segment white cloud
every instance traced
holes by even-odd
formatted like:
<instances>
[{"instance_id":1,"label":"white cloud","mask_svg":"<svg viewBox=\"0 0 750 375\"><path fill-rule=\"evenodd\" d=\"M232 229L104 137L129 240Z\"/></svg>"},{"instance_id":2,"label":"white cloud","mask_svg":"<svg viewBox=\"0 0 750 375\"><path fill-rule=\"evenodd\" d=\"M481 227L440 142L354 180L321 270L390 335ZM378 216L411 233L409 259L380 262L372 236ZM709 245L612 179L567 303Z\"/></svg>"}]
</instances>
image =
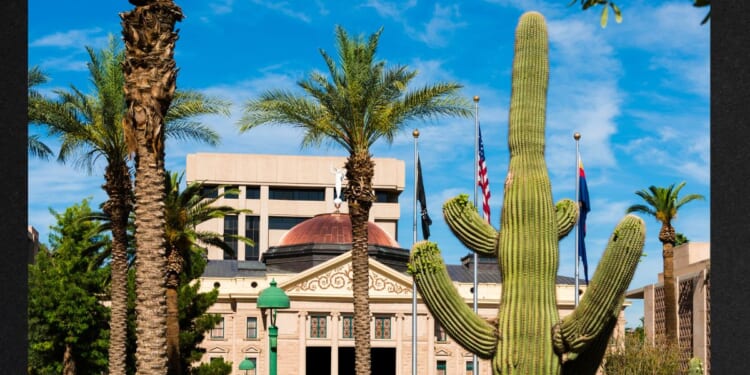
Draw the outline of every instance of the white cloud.
<instances>
[{"instance_id":1,"label":"white cloud","mask_svg":"<svg viewBox=\"0 0 750 375\"><path fill-rule=\"evenodd\" d=\"M233 11L234 0L221 0L223 1L218 1L208 4L214 14L219 15L228 14Z\"/></svg>"},{"instance_id":2,"label":"white cloud","mask_svg":"<svg viewBox=\"0 0 750 375\"><path fill-rule=\"evenodd\" d=\"M297 11L293 10L293 5L285 1L279 2L263 0L253 0L253 3L262 6L266 8L280 13L291 18L296 19L302 21L306 23L311 23L311 18L307 14Z\"/></svg>"},{"instance_id":3,"label":"white cloud","mask_svg":"<svg viewBox=\"0 0 750 375\"><path fill-rule=\"evenodd\" d=\"M695 8L689 2L677 1L658 3L642 2L627 9L623 9L623 22L618 25L613 37L618 45L634 46L658 53L671 52L679 52L683 54L693 54L707 51L710 40L710 25L699 25L706 13L705 8Z\"/></svg>"},{"instance_id":4,"label":"white cloud","mask_svg":"<svg viewBox=\"0 0 750 375\"><path fill-rule=\"evenodd\" d=\"M74 56L62 56L64 57L49 58L42 60L39 65L42 70L46 72L53 71L69 71L84 72L88 70L88 60L81 60Z\"/></svg>"},{"instance_id":5,"label":"white cloud","mask_svg":"<svg viewBox=\"0 0 750 375\"><path fill-rule=\"evenodd\" d=\"M525 11L534 10L539 12L548 17L555 17L560 15L565 9L564 5L568 3L560 4L553 2L542 0L485 0L486 2L499 5L505 7L510 7Z\"/></svg>"},{"instance_id":6,"label":"white cloud","mask_svg":"<svg viewBox=\"0 0 750 375\"><path fill-rule=\"evenodd\" d=\"M659 168L672 176L690 180L706 186L710 183L710 139L708 135L709 127L706 119L701 116L690 113L682 114L634 112L634 116L638 117L641 122L638 126L642 129L642 136L616 146L617 149L622 151L640 165L651 169Z\"/></svg>"},{"instance_id":7,"label":"white cloud","mask_svg":"<svg viewBox=\"0 0 750 375\"><path fill-rule=\"evenodd\" d=\"M53 34L47 35L33 41L28 45L31 47L44 47L67 48L72 48L79 49L83 46L91 46L96 48L105 45L107 37L102 35L103 29L97 27L88 29L76 29L63 32L57 32Z\"/></svg>"},{"instance_id":8,"label":"white cloud","mask_svg":"<svg viewBox=\"0 0 750 375\"><path fill-rule=\"evenodd\" d=\"M366 7L372 7L382 18L388 18L403 19L403 13L417 5L417 0L410 0L407 2L391 2L379 0L369 0L361 6Z\"/></svg>"},{"instance_id":9,"label":"white cloud","mask_svg":"<svg viewBox=\"0 0 750 375\"><path fill-rule=\"evenodd\" d=\"M460 17L460 10L458 5L442 6L439 4L435 4L432 17L428 22L424 24L424 31L412 28L409 23L404 23L405 31L413 38L422 41L429 46L438 47L446 46L448 34L459 28L468 26L466 22L457 21Z\"/></svg>"}]
</instances>

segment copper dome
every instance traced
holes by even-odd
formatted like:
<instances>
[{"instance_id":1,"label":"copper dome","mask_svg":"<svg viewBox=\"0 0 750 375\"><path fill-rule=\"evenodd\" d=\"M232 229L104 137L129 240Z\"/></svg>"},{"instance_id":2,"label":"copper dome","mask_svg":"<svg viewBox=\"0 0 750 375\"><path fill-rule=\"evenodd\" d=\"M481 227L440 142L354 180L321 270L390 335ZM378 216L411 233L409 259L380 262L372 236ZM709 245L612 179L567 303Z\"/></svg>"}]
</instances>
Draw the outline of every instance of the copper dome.
<instances>
[{"instance_id":1,"label":"copper dome","mask_svg":"<svg viewBox=\"0 0 750 375\"><path fill-rule=\"evenodd\" d=\"M323 244L352 244L351 222L348 214L334 213L321 214L300 223L289 230L280 240L277 247L289 246L312 243ZM371 245L400 248L400 246L393 238L376 224L368 221L368 244Z\"/></svg>"}]
</instances>

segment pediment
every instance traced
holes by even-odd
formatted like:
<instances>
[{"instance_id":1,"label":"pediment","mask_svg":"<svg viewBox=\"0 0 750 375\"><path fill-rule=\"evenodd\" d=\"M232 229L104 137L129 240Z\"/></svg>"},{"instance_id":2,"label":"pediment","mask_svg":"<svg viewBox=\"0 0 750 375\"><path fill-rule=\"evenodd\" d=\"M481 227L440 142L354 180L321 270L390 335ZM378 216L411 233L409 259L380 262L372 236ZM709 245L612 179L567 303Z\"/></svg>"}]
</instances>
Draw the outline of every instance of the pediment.
<instances>
[{"instance_id":1,"label":"pediment","mask_svg":"<svg viewBox=\"0 0 750 375\"><path fill-rule=\"evenodd\" d=\"M249 346L241 349L242 353L249 354L259 354L261 351L259 347L254 345L251 345Z\"/></svg>"},{"instance_id":2,"label":"pediment","mask_svg":"<svg viewBox=\"0 0 750 375\"><path fill-rule=\"evenodd\" d=\"M341 255L303 272L285 281L279 285L290 297L316 297L352 299L352 283L353 271L351 261L351 250ZM374 259L369 258L369 295L370 299L389 298L411 298L412 292L412 281L411 277L393 269Z\"/></svg>"},{"instance_id":3,"label":"pediment","mask_svg":"<svg viewBox=\"0 0 750 375\"><path fill-rule=\"evenodd\" d=\"M207 352L211 354L225 354L229 352L227 349L220 347L213 347L207 350Z\"/></svg>"},{"instance_id":4,"label":"pediment","mask_svg":"<svg viewBox=\"0 0 750 375\"><path fill-rule=\"evenodd\" d=\"M435 351L435 355L438 356L451 356L452 354L452 352L446 349L442 348L436 348Z\"/></svg>"}]
</instances>

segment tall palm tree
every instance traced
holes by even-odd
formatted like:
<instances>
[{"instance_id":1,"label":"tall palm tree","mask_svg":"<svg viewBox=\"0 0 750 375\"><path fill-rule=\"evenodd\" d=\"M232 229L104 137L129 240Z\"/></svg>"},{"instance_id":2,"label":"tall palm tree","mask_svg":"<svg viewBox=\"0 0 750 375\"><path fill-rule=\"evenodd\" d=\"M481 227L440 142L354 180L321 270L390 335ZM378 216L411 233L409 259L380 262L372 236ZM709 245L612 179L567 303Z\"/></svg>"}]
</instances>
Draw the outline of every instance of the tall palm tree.
<instances>
[{"instance_id":1,"label":"tall palm tree","mask_svg":"<svg viewBox=\"0 0 750 375\"><path fill-rule=\"evenodd\" d=\"M177 36L174 25L184 17L182 11L172 0L129 0L136 7L132 10L121 14L123 38L125 42L125 60L123 66L125 81L126 114L123 120L123 127L129 150L135 154L136 173L135 180L136 248L136 308L137 342L136 359L137 373L142 375L165 374L168 368L166 349L166 286L163 272L167 266L165 233L166 223L164 202L166 197L164 160L165 118L175 93L177 69L173 54Z\"/></svg>"},{"instance_id":2,"label":"tall palm tree","mask_svg":"<svg viewBox=\"0 0 750 375\"><path fill-rule=\"evenodd\" d=\"M330 77L318 72L311 72L308 78L297 82L306 95L298 95L289 91L273 90L264 93L257 99L249 101L244 108L245 113L239 124L240 131L246 131L262 124L289 124L304 130L303 146L318 145L324 141L341 145L349 154L345 164L347 183L346 194L352 228L352 253L355 335L355 365L357 375L370 374L370 330L368 282L367 223L371 206L375 199L372 184L375 167L369 147L382 138L391 143L398 132L412 119L424 119L447 115L470 116L469 104L457 95L461 85L454 83L438 83L407 92L407 86L417 73L404 66L386 67L385 61L375 61L375 54L382 28L365 41L363 37L351 38L343 28L336 27L336 37L340 60L338 65L324 50L320 52L327 66Z\"/></svg>"},{"instance_id":3,"label":"tall palm tree","mask_svg":"<svg viewBox=\"0 0 750 375\"><path fill-rule=\"evenodd\" d=\"M166 296L167 312L167 349L170 374L183 374L182 364L180 359L179 344L179 336L180 332L178 302L178 291L180 284L180 276L184 270L191 269L191 252L200 252L204 257L207 250L204 246L209 245L215 246L228 253L234 252L231 246L225 242L224 234L197 230L198 225L211 219L222 218L227 215L235 215L252 212L245 209L237 209L227 206L216 206L215 203L227 193L237 193L237 190L227 189L213 198L205 198L200 194L204 184L200 182L189 183L184 190L180 191L180 185L182 181L182 175L175 172L170 174L165 181L166 198L165 202L166 220L167 263L166 282L167 292ZM252 245L252 241L243 236L234 235L233 238Z\"/></svg>"},{"instance_id":4,"label":"tall palm tree","mask_svg":"<svg viewBox=\"0 0 750 375\"><path fill-rule=\"evenodd\" d=\"M102 208L111 221L112 240L111 263L111 330L109 354L110 374L124 374L126 357L128 240L127 230L128 218L133 209L133 188L131 182L131 173L122 123L126 108L122 65L124 53L114 37L110 37L109 46L98 52L87 46L90 61L88 66L94 88L92 94L87 94L72 86L69 91L55 90L58 100L44 99L35 103L39 123L45 125L52 135L58 136L62 140L58 158L62 162L74 161L75 165L92 172L98 161L104 159L104 189L108 197ZM184 99L170 108L172 122L166 124L166 133L171 137L179 139L192 139L212 145L218 144L218 134L206 126L187 121L192 117L204 114L228 114L227 103L189 91L178 95Z\"/></svg>"},{"instance_id":5,"label":"tall palm tree","mask_svg":"<svg viewBox=\"0 0 750 375\"><path fill-rule=\"evenodd\" d=\"M27 78L28 90L28 121L29 125L38 124L40 120L39 107L38 103L42 102L46 99L34 87L46 83L49 79L40 68L35 66L29 69ZM53 155L52 150L44 143L40 139L39 135L28 135L28 155L36 157L46 160Z\"/></svg>"},{"instance_id":6,"label":"tall palm tree","mask_svg":"<svg viewBox=\"0 0 750 375\"><path fill-rule=\"evenodd\" d=\"M675 285L673 257L673 249L677 240L672 221L676 219L679 209L687 203L696 200L703 200L704 196L697 194L691 194L678 198L679 192L687 183L683 181L676 186L673 184L666 188L653 186L636 192L635 194L642 198L646 204L636 204L627 208L626 213L638 212L653 216L661 225L659 239L663 246L663 273L666 337L670 342L676 342L678 329L677 308L677 303Z\"/></svg>"}]
</instances>

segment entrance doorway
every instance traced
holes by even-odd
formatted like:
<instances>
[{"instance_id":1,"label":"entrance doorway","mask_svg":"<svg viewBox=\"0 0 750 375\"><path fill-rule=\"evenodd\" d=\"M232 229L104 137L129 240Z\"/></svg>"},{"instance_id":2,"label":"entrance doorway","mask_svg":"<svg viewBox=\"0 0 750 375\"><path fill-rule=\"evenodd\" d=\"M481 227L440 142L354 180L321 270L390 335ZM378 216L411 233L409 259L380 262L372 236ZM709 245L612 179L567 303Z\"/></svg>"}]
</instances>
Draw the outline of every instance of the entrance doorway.
<instances>
[{"instance_id":1,"label":"entrance doorway","mask_svg":"<svg viewBox=\"0 0 750 375\"><path fill-rule=\"evenodd\" d=\"M396 348L371 348L371 373L381 375L396 375ZM339 371L338 375L355 375L355 362L354 347L340 347L339 352L338 363Z\"/></svg>"},{"instance_id":2,"label":"entrance doorway","mask_svg":"<svg viewBox=\"0 0 750 375\"><path fill-rule=\"evenodd\" d=\"M331 347L306 347L306 375L331 375Z\"/></svg>"}]
</instances>

